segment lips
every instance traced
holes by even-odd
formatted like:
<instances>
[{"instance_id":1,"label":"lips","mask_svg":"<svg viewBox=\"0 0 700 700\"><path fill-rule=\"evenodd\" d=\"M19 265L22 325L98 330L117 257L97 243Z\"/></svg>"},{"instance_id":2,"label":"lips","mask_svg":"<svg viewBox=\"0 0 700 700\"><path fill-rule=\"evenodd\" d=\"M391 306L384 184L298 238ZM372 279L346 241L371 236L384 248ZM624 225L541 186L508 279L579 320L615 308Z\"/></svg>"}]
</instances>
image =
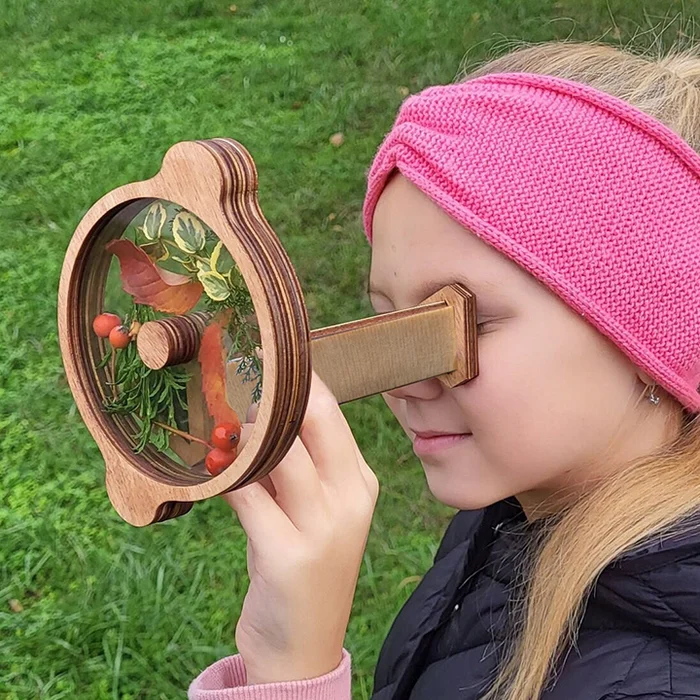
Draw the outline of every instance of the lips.
<instances>
[{"instance_id":1,"label":"lips","mask_svg":"<svg viewBox=\"0 0 700 700\"><path fill-rule=\"evenodd\" d=\"M426 457L447 451L451 448L466 443L473 434L454 434L448 435L442 434L428 438L421 437L420 435L416 435L413 439L413 448L415 453L419 456Z\"/></svg>"},{"instance_id":2,"label":"lips","mask_svg":"<svg viewBox=\"0 0 700 700\"><path fill-rule=\"evenodd\" d=\"M423 438L428 438L444 436L465 435L472 434L468 432L454 432L428 431L416 431L411 428L412 432L414 432L416 436Z\"/></svg>"}]
</instances>

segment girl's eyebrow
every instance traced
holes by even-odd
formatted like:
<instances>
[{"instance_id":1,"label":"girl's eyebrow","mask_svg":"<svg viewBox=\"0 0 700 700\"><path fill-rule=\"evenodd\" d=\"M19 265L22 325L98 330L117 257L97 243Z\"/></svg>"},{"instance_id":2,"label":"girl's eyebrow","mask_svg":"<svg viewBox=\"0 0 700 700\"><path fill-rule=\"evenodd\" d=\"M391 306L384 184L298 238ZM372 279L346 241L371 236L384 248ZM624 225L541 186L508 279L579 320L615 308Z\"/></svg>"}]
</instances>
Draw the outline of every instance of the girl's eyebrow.
<instances>
[{"instance_id":1,"label":"girl's eyebrow","mask_svg":"<svg viewBox=\"0 0 700 700\"><path fill-rule=\"evenodd\" d=\"M426 298L452 282L436 280L438 281L429 281L425 283L418 288L418 296L421 300ZM492 282L484 281L478 284L468 284L466 281L457 279L453 283L460 283L475 294L489 291L489 292L498 290L498 285L493 284ZM379 294L388 298L388 295L372 283L371 278L368 277L367 294Z\"/></svg>"}]
</instances>

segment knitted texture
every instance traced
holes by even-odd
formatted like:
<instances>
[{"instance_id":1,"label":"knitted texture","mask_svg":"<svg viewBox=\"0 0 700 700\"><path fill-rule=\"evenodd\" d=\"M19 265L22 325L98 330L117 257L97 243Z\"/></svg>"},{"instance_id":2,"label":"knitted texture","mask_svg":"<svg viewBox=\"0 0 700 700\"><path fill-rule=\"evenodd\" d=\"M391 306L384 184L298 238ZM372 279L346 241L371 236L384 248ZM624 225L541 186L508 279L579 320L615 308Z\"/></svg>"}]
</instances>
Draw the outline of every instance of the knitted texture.
<instances>
[{"instance_id":1,"label":"knitted texture","mask_svg":"<svg viewBox=\"0 0 700 700\"><path fill-rule=\"evenodd\" d=\"M351 700L351 654L343 647L341 661L338 667L324 675L308 679L247 685L247 673L244 660L240 653L221 659L205 669L191 684L188 690L188 700Z\"/></svg>"},{"instance_id":2,"label":"knitted texture","mask_svg":"<svg viewBox=\"0 0 700 700\"><path fill-rule=\"evenodd\" d=\"M693 412L700 411L700 230L700 156L680 136L653 117L622 100L584 84L547 75L524 73L497 73L449 85L431 86L405 100L370 166L363 215L365 233L371 245L373 211L389 174L395 167L451 217L532 274L618 346L631 360Z\"/></svg>"}]
</instances>

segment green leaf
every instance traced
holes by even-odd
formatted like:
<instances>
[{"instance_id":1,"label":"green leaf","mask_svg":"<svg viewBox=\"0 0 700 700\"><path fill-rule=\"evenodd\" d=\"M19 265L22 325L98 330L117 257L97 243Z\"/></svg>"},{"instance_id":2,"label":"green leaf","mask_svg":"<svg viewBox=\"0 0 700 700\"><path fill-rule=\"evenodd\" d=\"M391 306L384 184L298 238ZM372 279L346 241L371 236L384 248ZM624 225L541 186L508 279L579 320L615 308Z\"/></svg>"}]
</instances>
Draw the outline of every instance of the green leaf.
<instances>
[{"instance_id":1,"label":"green leaf","mask_svg":"<svg viewBox=\"0 0 700 700\"><path fill-rule=\"evenodd\" d=\"M140 246L148 255L152 259L156 261L163 261L169 258L169 253L168 249L161 240L157 240L150 243L143 244Z\"/></svg>"},{"instance_id":2,"label":"green leaf","mask_svg":"<svg viewBox=\"0 0 700 700\"><path fill-rule=\"evenodd\" d=\"M142 230L144 234L149 240L154 241L160 238L162 234L162 229L168 216L165 207L159 202L154 202L149 208L145 218Z\"/></svg>"},{"instance_id":3,"label":"green leaf","mask_svg":"<svg viewBox=\"0 0 700 700\"><path fill-rule=\"evenodd\" d=\"M214 248L210 260L211 271L217 272L217 265L223 245L222 241L219 241Z\"/></svg>"},{"instance_id":4,"label":"green leaf","mask_svg":"<svg viewBox=\"0 0 700 700\"><path fill-rule=\"evenodd\" d=\"M185 270L189 273L195 273L198 271L198 267L191 258L184 259L177 256L173 255L172 260L177 262L181 264Z\"/></svg>"},{"instance_id":5,"label":"green leaf","mask_svg":"<svg viewBox=\"0 0 700 700\"><path fill-rule=\"evenodd\" d=\"M189 212L184 211L177 214L173 221L172 227L174 240L177 246L186 253L195 254L204 248L206 241L205 229L202 223L199 219Z\"/></svg>"},{"instance_id":6,"label":"green leaf","mask_svg":"<svg viewBox=\"0 0 700 700\"><path fill-rule=\"evenodd\" d=\"M201 260L197 259L196 262L198 272L211 272L214 266L209 264L211 263L205 260ZM216 272L215 268L213 272Z\"/></svg>"},{"instance_id":7,"label":"green leaf","mask_svg":"<svg viewBox=\"0 0 700 700\"><path fill-rule=\"evenodd\" d=\"M96 365L95 364L96 369L100 369L106 366L110 358L113 351L110 344L106 344L106 353L103 359Z\"/></svg>"},{"instance_id":8,"label":"green leaf","mask_svg":"<svg viewBox=\"0 0 700 700\"><path fill-rule=\"evenodd\" d=\"M223 301L230 296L231 291L224 277L218 273L213 271L200 271L197 276L199 280L202 284L205 292L209 298L215 301Z\"/></svg>"}]
</instances>

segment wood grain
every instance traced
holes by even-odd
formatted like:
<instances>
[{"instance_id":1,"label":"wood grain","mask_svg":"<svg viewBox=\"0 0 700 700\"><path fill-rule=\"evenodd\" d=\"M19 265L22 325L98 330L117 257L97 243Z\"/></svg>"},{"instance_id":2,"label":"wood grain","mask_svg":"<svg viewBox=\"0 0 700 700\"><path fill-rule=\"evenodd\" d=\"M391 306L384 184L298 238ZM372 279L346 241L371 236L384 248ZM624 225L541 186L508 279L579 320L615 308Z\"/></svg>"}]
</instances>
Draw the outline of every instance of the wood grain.
<instances>
[{"instance_id":1,"label":"wood grain","mask_svg":"<svg viewBox=\"0 0 700 700\"><path fill-rule=\"evenodd\" d=\"M184 364L196 358L201 336L211 315L205 312L194 313L146 322L141 326L136 339L139 356L147 367L156 370L169 366Z\"/></svg>"}]
</instances>

